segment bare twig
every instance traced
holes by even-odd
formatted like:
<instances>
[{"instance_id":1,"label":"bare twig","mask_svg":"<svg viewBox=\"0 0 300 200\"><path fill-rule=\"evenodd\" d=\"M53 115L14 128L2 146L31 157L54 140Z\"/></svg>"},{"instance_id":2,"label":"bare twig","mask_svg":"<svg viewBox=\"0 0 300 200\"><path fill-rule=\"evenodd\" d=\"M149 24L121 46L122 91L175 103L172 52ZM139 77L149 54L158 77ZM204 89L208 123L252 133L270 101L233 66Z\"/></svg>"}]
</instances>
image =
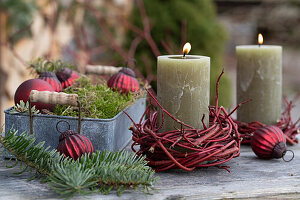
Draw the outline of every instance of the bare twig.
<instances>
[{"instance_id":1,"label":"bare twig","mask_svg":"<svg viewBox=\"0 0 300 200\"><path fill-rule=\"evenodd\" d=\"M101 13L98 12L93 6L88 3L87 3L85 4L84 4L92 13L97 20L98 24L109 42L110 43L112 48L122 57L125 62L126 60L127 62L128 58L126 51L119 45L106 25L103 20Z\"/></svg>"},{"instance_id":2,"label":"bare twig","mask_svg":"<svg viewBox=\"0 0 300 200\"><path fill-rule=\"evenodd\" d=\"M187 35L186 37L187 27L186 22L184 19L181 24L181 46L183 46L187 41Z\"/></svg>"},{"instance_id":3,"label":"bare twig","mask_svg":"<svg viewBox=\"0 0 300 200\"><path fill-rule=\"evenodd\" d=\"M294 123L291 117L291 112L293 108L294 104L299 96L300 96L300 92L290 101L285 97L283 98L285 103L285 108L283 112L282 111L281 119L275 124L274 125L281 129L285 136L288 143L292 145L296 143L298 143L298 139L295 137L299 134L300 130L300 124L298 124L300 120L300 118L298 118ZM242 122L235 120L235 121L238 125L239 131L241 134L241 138L243 139L242 143L250 143L252 135L256 130L265 126L267 125L261 123L261 122L256 121L248 123Z\"/></svg>"},{"instance_id":4,"label":"bare twig","mask_svg":"<svg viewBox=\"0 0 300 200\"><path fill-rule=\"evenodd\" d=\"M164 48L165 48L169 55L170 53L170 55L174 54L173 50L169 47L171 46L168 46L168 45L165 41L161 40L161 43Z\"/></svg>"},{"instance_id":5,"label":"bare twig","mask_svg":"<svg viewBox=\"0 0 300 200\"><path fill-rule=\"evenodd\" d=\"M131 43L128 53L128 56L126 57L130 58L134 58L135 52L138 45L142 40L142 38L140 37L136 37ZM134 64L132 59L128 59L128 63L130 67L132 65Z\"/></svg>"},{"instance_id":6,"label":"bare twig","mask_svg":"<svg viewBox=\"0 0 300 200\"><path fill-rule=\"evenodd\" d=\"M149 19L146 13L143 1L141 0L137 0L137 2L142 19L143 26L144 28L144 32L145 38L149 45L153 53L156 57L160 55L160 52L156 44L151 35L151 31Z\"/></svg>"},{"instance_id":7,"label":"bare twig","mask_svg":"<svg viewBox=\"0 0 300 200\"><path fill-rule=\"evenodd\" d=\"M134 126L130 128L132 131L133 138L132 150L139 155L146 155L147 160L149 165L157 171L162 171L179 168L185 170L190 171L197 167L201 167L218 166L230 160L235 157L239 156L240 152L240 137L236 125L223 107L218 107L218 102L216 105L209 108L210 112L210 126L203 129L196 129L189 125L182 122L173 116L161 106L157 100L150 91L147 90L150 97L162 111L162 121L161 126L157 120L158 113L156 111L152 112L149 105L142 116L139 123L135 123L130 116L126 113L128 117L132 120ZM181 126L181 129L176 129L165 132L161 132L160 130L164 123L164 115L168 115L170 117ZM133 147L139 144L139 149L138 151ZM148 114L148 118L144 121L141 120ZM221 74L219 77L218 82L220 81Z\"/></svg>"}]
</instances>

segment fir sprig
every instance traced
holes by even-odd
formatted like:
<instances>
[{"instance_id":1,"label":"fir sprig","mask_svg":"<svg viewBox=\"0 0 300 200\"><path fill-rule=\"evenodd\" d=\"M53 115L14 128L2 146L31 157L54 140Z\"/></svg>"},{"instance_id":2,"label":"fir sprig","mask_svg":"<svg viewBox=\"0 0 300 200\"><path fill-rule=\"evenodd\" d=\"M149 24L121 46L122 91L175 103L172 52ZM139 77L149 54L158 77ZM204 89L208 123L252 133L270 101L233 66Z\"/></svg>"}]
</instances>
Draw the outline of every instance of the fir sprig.
<instances>
[{"instance_id":1,"label":"fir sprig","mask_svg":"<svg viewBox=\"0 0 300 200\"><path fill-rule=\"evenodd\" d=\"M117 189L117 194L119 195L126 189L135 189L142 186L145 190L153 189L154 184L157 180L152 169L146 165L145 157L139 157L134 154L125 151L119 152L101 152L97 151L91 155L87 154L82 156L80 160L75 161L68 158L65 158L55 150L49 151L49 147L45 148L43 142L35 144L35 139L33 136L26 133L17 134L16 130L10 130L3 138L0 134L0 142L4 148L11 152L16 158L16 162L19 162L25 164L25 168L21 169L20 173L24 172L28 167L35 170L39 176L45 177L52 189L59 194L66 196L71 196L77 193L84 194L96 191L95 189L98 188L100 192L107 194L113 188ZM16 163L10 167L15 167L18 163Z\"/></svg>"},{"instance_id":2,"label":"fir sprig","mask_svg":"<svg viewBox=\"0 0 300 200\"><path fill-rule=\"evenodd\" d=\"M16 162L20 162L25 164L29 167L33 169L38 173L44 175L49 175L51 171L51 167L53 163L63 159L63 156L59 155L56 150L48 151L49 147L44 149L44 142L42 142L35 144L36 138L32 135L30 135L25 132L17 135L18 131L14 130L9 130L7 134L3 138L0 134L0 142L3 148L7 149L10 153L16 157ZM67 160L69 159L64 159Z\"/></svg>"}]
</instances>

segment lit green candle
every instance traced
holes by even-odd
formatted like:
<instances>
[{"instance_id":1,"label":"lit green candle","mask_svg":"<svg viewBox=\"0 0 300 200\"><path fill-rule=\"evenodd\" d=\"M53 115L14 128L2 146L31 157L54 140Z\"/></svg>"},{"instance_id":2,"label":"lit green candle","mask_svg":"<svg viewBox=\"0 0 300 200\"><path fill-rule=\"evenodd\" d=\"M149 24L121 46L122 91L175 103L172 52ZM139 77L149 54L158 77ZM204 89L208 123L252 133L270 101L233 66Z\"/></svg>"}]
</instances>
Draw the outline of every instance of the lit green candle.
<instances>
[{"instance_id":1,"label":"lit green candle","mask_svg":"<svg viewBox=\"0 0 300 200\"><path fill-rule=\"evenodd\" d=\"M282 89L282 46L264 45L244 45L236 47L237 61L237 102L239 103L248 99L252 99L252 101L240 107L237 112L237 118L239 121L246 122L258 121L267 124L274 124L280 119L281 115ZM259 44L263 43L262 34L259 37Z\"/></svg>"},{"instance_id":2,"label":"lit green candle","mask_svg":"<svg viewBox=\"0 0 300 200\"><path fill-rule=\"evenodd\" d=\"M196 128L202 128L203 126L201 120L204 113L205 117L205 124L208 125L209 113L209 103L210 69L210 57L192 55L186 56L189 51L189 49L184 48L184 56L180 55L174 55L160 56L158 57L157 72L157 94L159 103L171 114L178 119L183 122ZM176 128L180 128L176 122L166 115L164 115L164 126L162 131L174 130ZM159 113L159 122L162 122L161 116ZM189 44L184 46L190 48Z\"/></svg>"}]
</instances>

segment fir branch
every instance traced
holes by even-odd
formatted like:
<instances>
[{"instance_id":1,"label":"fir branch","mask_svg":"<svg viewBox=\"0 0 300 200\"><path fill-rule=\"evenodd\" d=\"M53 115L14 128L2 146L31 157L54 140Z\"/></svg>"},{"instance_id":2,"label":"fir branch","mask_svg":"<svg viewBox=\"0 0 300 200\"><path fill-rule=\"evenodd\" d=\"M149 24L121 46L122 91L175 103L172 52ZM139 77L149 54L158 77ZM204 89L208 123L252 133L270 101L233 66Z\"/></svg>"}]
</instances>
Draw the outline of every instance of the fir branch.
<instances>
[{"instance_id":1,"label":"fir branch","mask_svg":"<svg viewBox=\"0 0 300 200\"><path fill-rule=\"evenodd\" d=\"M139 157L135 154L123 151L124 152L109 152L105 151L101 152L97 151L92 154L86 154L82 156L80 160L75 161L69 158L65 158L56 151L57 150L48 151L49 147L44 148L44 143L42 142L35 144L36 139L31 135L24 132L18 135L16 130L10 130L3 138L0 134L0 142L4 148L11 152L11 154L15 156L17 160L26 165L19 173L23 173L28 167L35 170L36 172L47 180L54 191L62 195L69 197L77 193L84 194L96 191L91 189L98 187L100 192L107 194L111 189L116 188L118 196L126 189L142 187L147 191L154 188L152 187L158 178L154 176L154 172L150 167L146 166L147 162L144 157ZM12 167L17 166L17 163L11 166Z\"/></svg>"},{"instance_id":2,"label":"fir branch","mask_svg":"<svg viewBox=\"0 0 300 200\"><path fill-rule=\"evenodd\" d=\"M95 170L92 168L86 168L79 163L77 162L63 162L59 163L55 163L50 176L49 175L50 184L51 188L55 190L58 193L62 195L67 196L73 195L76 193L84 194L88 193L90 188L92 187L96 187L97 183L94 179Z\"/></svg>"},{"instance_id":3,"label":"fir branch","mask_svg":"<svg viewBox=\"0 0 300 200\"><path fill-rule=\"evenodd\" d=\"M135 187L141 185L152 187L157 180L154 177L154 171L150 167L146 166L147 162L144 157L138 157L134 154L125 151L121 152L107 152L105 151L101 153L97 152L91 155L91 160L93 160L93 167L95 170L95 174L98 183L101 184L119 186L124 186L127 188ZM84 161L88 158L86 154L84 158L81 161L83 165L90 164Z\"/></svg>"},{"instance_id":4,"label":"fir branch","mask_svg":"<svg viewBox=\"0 0 300 200\"><path fill-rule=\"evenodd\" d=\"M56 152L56 150L46 151L50 148L44 148L44 142L41 142L35 145L36 140L34 136L28 134L28 133L24 132L18 135L18 131L10 129L7 133L5 137L0 136L0 142L3 148L7 149L10 153L16 157L16 159L22 162L40 174L49 175L50 173L53 162L61 160L63 157Z\"/></svg>"},{"instance_id":5,"label":"fir branch","mask_svg":"<svg viewBox=\"0 0 300 200\"><path fill-rule=\"evenodd\" d=\"M142 185L146 189L152 188L157 180L154 176L154 172L150 167L146 166L147 162L145 161L145 157L138 157L134 154L127 152L105 152L107 151L100 152L98 151L90 155L87 154L81 157L81 161L62 163L56 163L50 176L49 176L51 187L58 193L65 195L72 195L76 193L84 194L88 193L90 188L96 187L97 185L101 186L99 190L103 193L108 193L113 188L117 188L117 194L120 195L124 190L122 189L134 189Z\"/></svg>"}]
</instances>

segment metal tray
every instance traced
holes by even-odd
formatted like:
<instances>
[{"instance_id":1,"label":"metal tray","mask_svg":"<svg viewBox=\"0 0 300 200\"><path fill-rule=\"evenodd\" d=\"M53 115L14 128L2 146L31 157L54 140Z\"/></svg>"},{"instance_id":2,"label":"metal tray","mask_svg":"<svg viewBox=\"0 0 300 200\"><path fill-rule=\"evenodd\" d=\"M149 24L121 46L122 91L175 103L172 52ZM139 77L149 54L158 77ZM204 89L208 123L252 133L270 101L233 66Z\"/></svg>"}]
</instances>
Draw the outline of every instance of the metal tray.
<instances>
[{"instance_id":1,"label":"metal tray","mask_svg":"<svg viewBox=\"0 0 300 200\"><path fill-rule=\"evenodd\" d=\"M123 111L110 119L81 118L81 133L90 139L93 145L95 150L102 150L115 151L124 149L131 139L131 133L128 129L133 124ZM49 146L56 149L58 145L60 133L56 129L56 125L59 121L64 120L70 123L70 129L77 130L78 126L78 117L73 117L53 115L38 114L33 116L33 132L36 138L36 142L45 141L45 146ZM30 132L30 122L29 115L25 114L9 114L12 107L4 111L5 115L5 134L12 128L17 129L19 134L25 131ZM140 98L135 103L124 110L131 116L134 121L139 121L145 110L146 104L146 98Z\"/></svg>"}]
</instances>

